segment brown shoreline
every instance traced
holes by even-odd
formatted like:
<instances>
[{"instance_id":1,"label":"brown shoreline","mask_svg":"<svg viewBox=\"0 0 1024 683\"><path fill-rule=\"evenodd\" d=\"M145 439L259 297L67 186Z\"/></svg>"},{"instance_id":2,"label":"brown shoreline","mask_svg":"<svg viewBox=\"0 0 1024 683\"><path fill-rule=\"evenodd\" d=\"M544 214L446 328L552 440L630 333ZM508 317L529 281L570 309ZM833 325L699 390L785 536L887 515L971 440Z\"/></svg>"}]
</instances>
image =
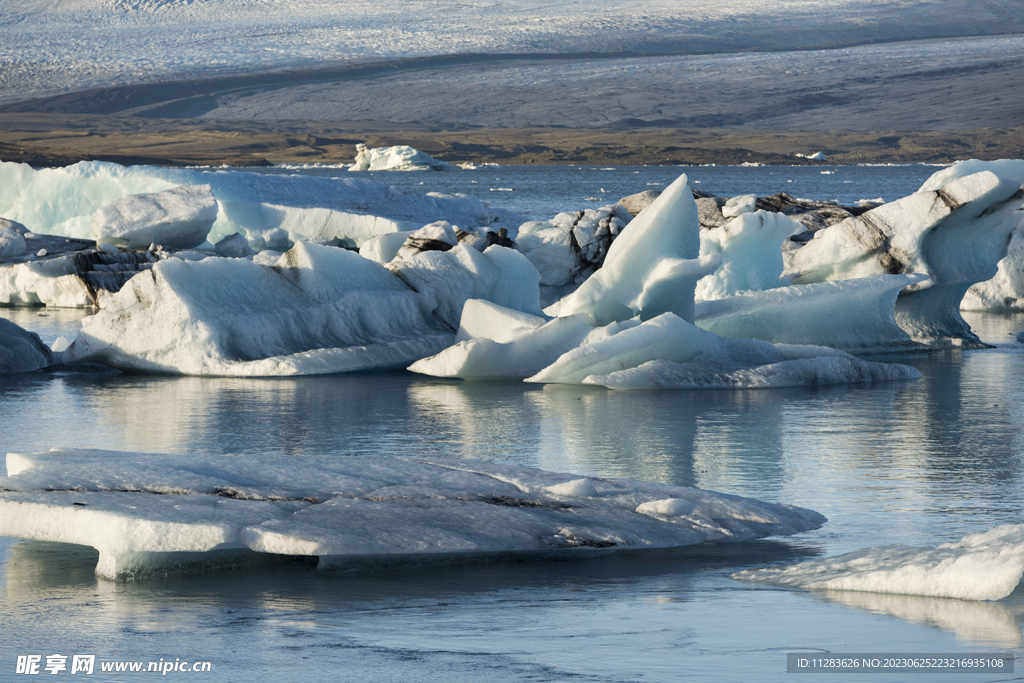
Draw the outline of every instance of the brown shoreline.
<instances>
[{"instance_id":1,"label":"brown shoreline","mask_svg":"<svg viewBox=\"0 0 1024 683\"><path fill-rule=\"evenodd\" d=\"M1024 127L951 131L882 131L866 133L803 131L753 131L722 128L694 129L636 127L617 129L531 128L446 130L414 124L381 122L249 121L194 119L163 119L28 112L0 114L0 160L26 163L35 167L65 166L83 160L104 160L123 164L264 166L270 164L326 164L351 163L357 142L374 147L407 144L451 163L657 165L741 164L748 163L783 165L815 163L795 155L825 152L831 165L877 163L950 163L959 159L1024 158Z\"/></svg>"}]
</instances>

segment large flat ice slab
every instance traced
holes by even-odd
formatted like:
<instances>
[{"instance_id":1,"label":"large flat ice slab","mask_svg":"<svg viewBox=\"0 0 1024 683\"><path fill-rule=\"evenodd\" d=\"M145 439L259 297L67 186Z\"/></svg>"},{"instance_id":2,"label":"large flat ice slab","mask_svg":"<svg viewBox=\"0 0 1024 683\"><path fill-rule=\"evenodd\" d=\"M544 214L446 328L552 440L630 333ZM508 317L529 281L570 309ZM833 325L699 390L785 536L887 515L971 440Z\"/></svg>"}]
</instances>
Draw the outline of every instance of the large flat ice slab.
<instances>
[{"instance_id":1,"label":"large flat ice slab","mask_svg":"<svg viewBox=\"0 0 1024 683\"><path fill-rule=\"evenodd\" d=\"M809 589L844 590L976 600L996 600L1007 596L1016 588L1024 573L1024 524L1001 526L986 532L969 535L957 542L941 544L937 547L916 547L893 545L869 548L826 559L807 562L787 567L745 571L732 575L738 580Z\"/></svg>"},{"instance_id":2,"label":"large flat ice slab","mask_svg":"<svg viewBox=\"0 0 1024 683\"><path fill-rule=\"evenodd\" d=\"M425 560L520 553L561 556L618 550L676 547L706 542L745 541L772 535L788 535L820 527L827 520L811 510L697 489L623 479L589 478L485 461L379 459L354 457L162 455L56 448L50 452L7 455L7 477L0 479L0 535L92 546L101 552L96 572L107 579L178 570L203 559L202 553L270 553L317 556L321 568L353 561L383 561L411 557Z\"/></svg>"}]
</instances>

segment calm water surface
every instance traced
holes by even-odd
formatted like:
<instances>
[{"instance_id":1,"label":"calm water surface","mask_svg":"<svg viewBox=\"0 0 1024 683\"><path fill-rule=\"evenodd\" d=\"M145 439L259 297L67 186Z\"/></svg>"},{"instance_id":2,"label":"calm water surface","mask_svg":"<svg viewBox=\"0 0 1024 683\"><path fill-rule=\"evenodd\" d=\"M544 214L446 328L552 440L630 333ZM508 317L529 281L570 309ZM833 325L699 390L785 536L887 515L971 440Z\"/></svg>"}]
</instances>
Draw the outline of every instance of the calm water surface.
<instances>
[{"instance_id":1,"label":"calm water surface","mask_svg":"<svg viewBox=\"0 0 1024 683\"><path fill-rule=\"evenodd\" d=\"M75 446L174 453L231 453L480 458L598 476L623 476L713 489L814 508L831 519L821 530L785 539L552 563L490 564L323 577L297 566L119 585L93 577L94 551L73 547L0 538L0 680L13 680L17 654L96 654L99 660L206 660L217 680L468 681L787 681L786 652L891 653L1015 652L1023 655L1024 590L989 603L837 592L804 592L738 583L728 576L739 569L779 565L886 543L933 545L1024 518L1024 347L1014 342L1024 316L972 315L968 321L995 349L898 357L923 372L921 381L786 390L613 392L598 388L434 380L401 372L267 380L151 377L95 373L48 373L0 378L0 446L4 452ZM41 334L46 341L73 335L82 312L0 308L1 315ZM94 680L145 680L154 674L99 674ZM857 675L802 675L812 680L849 680ZM956 680L996 680L996 675L952 676ZM871 680L905 680L905 675L874 675Z\"/></svg>"}]
</instances>

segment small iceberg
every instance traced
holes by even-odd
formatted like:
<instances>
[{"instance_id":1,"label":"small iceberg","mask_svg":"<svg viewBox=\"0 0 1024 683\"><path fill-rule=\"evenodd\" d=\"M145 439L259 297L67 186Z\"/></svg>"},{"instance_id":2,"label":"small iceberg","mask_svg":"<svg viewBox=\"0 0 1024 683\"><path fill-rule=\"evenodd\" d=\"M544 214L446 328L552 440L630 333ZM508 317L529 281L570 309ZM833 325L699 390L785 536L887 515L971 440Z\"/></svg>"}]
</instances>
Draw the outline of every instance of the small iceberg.
<instances>
[{"instance_id":1,"label":"small iceberg","mask_svg":"<svg viewBox=\"0 0 1024 683\"><path fill-rule=\"evenodd\" d=\"M16 324L0 317L0 375L30 372L56 364L56 360L51 349L44 344L38 334L25 330Z\"/></svg>"},{"instance_id":2,"label":"small iceberg","mask_svg":"<svg viewBox=\"0 0 1024 683\"><path fill-rule=\"evenodd\" d=\"M364 144L356 144L357 153L354 164L349 167L348 171L409 171L432 170L447 170L452 166L446 162L435 159L429 155L410 146L397 146L377 148L369 148Z\"/></svg>"},{"instance_id":3,"label":"small iceberg","mask_svg":"<svg viewBox=\"0 0 1024 683\"><path fill-rule=\"evenodd\" d=\"M787 587L823 590L844 590L974 600L999 600L1013 592L1024 574L1024 524L1001 526L986 532L969 535L957 542L942 544L935 548L894 545L874 547L830 558L802 563L788 567L745 571L731 575L736 580Z\"/></svg>"},{"instance_id":4,"label":"small iceberg","mask_svg":"<svg viewBox=\"0 0 1024 683\"><path fill-rule=\"evenodd\" d=\"M110 580L185 572L201 567L236 564L255 553L318 557L317 569L395 562L434 563L510 557L585 557L614 551L677 547L707 542L736 542L817 529L828 520L811 510L697 489L623 479L585 478L500 463L469 460L415 460L351 457L166 455L55 448L50 452L6 455L7 478L0 478L0 535L91 546L101 553L95 573Z\"/></svg>"}]
</instances>

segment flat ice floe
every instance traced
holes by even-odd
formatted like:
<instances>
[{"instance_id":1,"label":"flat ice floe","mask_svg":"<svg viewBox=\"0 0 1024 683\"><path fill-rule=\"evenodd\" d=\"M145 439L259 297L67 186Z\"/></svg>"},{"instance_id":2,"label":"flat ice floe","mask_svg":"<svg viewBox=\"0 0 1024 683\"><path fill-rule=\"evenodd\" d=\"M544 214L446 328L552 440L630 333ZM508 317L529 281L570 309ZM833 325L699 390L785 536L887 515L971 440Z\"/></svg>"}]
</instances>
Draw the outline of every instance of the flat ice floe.
<instances>
[{"instance_id":1,"label":"flat ice floe","mask_svg":"<svg viewBox=\"0 0 1024 683\"><path fill-rule=\"evenodd\" d=\"M574 557L614 551L675 547L707 542L735 542L818 529L827 519L811 510L697 489L623 479L589 478L485 461L377 459L356 457L160 455L75 449L55 450L32 454L7 454L7 477L0 479L0 535L93 546L100 552L96 573L110 579L175 572L257 553L316 556L322 569L353 562L444 561L519 553L541 557Z\"/></svg>"},{"instance_id":2,"label":"flat ice floe","mask_svg":"<svg viewBox=\"0 0 1024 683\"><path fill-rule=\"evenodd\" d=\"M1024 573L1024 524L1001 526L986 532L969 535L957 542L943 544L936 547L912 547L900 545L880 546L821 560L817 560L781 568L743 571L732 575L738 580L789 587L823 590L844 590L978 600L995 600L1005 597L1015 590Z\"/></svg>"}]
</instances>

